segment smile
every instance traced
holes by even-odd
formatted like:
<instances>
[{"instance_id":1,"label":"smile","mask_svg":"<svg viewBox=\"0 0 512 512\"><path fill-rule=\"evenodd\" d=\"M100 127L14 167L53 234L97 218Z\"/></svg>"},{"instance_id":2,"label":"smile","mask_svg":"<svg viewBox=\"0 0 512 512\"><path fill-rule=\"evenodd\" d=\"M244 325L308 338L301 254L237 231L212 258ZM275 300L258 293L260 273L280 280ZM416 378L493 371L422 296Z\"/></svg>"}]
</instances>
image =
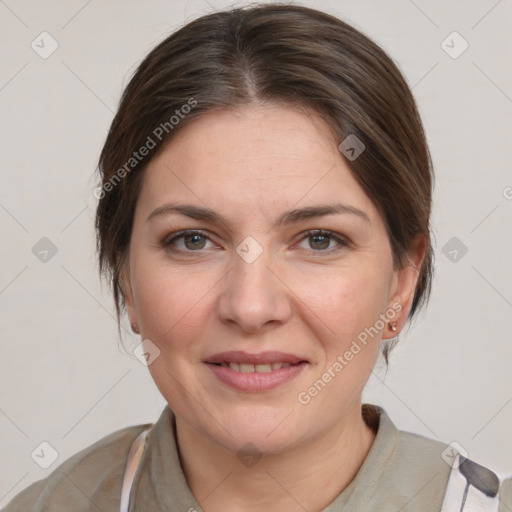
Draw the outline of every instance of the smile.
<instances>
[{"instance_id":1,"label":"smile","mask_svg":"<svg viewBox=\"0 0 512 512\"><path fill-rule=\"evenodd\" d=\"M273 389L291 380L300 374L310 362L296 355L279 352L248 353L240 351L233 351L220 353L210 357L204 361L217 380L231 388L241 391L252 392L260 392Z\"/></svg>"}]
</instances>

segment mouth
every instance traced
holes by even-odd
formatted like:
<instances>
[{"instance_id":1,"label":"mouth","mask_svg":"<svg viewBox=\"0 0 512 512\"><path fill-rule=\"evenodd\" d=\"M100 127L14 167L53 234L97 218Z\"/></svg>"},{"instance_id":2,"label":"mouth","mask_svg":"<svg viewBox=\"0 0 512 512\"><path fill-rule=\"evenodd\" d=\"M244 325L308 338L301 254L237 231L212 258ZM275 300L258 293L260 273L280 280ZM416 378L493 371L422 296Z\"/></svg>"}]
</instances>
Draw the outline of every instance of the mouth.
<instances>
[{"instance_id":1,"label":"mouth","mask_svg":"<svg viewBox=\"0 0 512 512\"><path fill-rule=\"evenodd\" d=\"M275 362L268 364L259 364L243 363L232 362L228 363L211 363L224 368L229 368L234 371L242 373L267 373L285 368L292 366L293 365L289 363L279 362Z\"/></svg>"},{"instance_id":2,"label":"mouth","mask_svg":"<svg viewBox=\"0 0 512 512\"><path fill-rule=\"evenodd\" d=\"M216 354L208 358L204 362L218 379L225 384L240 391L262 391L271 389L290 380L300 373L309 363L306 359L290 354L279 352L248 353L239 351Z\"/></svg>"}]
</instances>

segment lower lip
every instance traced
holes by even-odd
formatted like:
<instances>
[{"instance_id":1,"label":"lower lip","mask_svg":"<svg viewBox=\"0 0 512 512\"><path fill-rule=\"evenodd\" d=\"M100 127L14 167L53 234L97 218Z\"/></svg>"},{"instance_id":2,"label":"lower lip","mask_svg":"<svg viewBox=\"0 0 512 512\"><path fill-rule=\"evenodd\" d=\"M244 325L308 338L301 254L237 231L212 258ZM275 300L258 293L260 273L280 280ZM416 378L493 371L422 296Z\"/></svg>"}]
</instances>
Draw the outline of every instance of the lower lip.
<instances>
[{"instance_id":1,"label":"lower lip","mask_svg":"<svg viewBox=\"0 0 512 512\"><path fill-rule=\"evenodd\" d=\"M230 368L216 365L210 363L206 363L218 379L225 384L237 390L253 392L259 392L269 390L275 388L284 383L289 381L295 377L303 370L307 363L301 363L264 373L253 372L247 373L238 372Z\"/></svg>"}]
</instances>

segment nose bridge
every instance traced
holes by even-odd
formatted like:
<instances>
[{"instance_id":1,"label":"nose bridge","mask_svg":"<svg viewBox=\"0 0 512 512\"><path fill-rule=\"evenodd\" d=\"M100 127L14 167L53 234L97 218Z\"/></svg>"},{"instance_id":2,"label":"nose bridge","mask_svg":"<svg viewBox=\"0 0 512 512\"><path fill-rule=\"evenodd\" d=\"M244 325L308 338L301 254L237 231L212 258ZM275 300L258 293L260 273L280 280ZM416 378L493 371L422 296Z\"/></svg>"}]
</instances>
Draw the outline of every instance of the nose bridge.
<instances>
[{"instance_id":1,"label":"nose bridge","mask_svg":"<svg viewBox=\"0 0 512 512\"><path fill-rule=\"evenodd\" d=\"M281 322L285 321L291 311L291 306L284 286L276 276L275 263L269 250L261 245L252 237L247 237L236 249L236 254L233 254L233 265L227 276L226 286L219 304L219 313L224 321L234 321L244 330L253 331L272 321Z\"/></svg>"}]
</instances>

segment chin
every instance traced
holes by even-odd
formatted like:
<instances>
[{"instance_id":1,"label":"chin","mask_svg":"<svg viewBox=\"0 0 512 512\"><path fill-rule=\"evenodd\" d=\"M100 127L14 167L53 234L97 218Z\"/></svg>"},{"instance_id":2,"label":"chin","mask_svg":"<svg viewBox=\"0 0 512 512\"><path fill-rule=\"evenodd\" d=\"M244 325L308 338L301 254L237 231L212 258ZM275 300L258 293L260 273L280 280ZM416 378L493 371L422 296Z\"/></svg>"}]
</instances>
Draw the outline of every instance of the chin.
<instances>
[{"instance_id":1,"label":"chin","mask_svg":"<svg viewBox=\"0 0 512 512\"><path fill-rule=\"evenodd\" d=\"M291 448L304 438L307 433L304 420L298 421L291 408L282 407L278 409L266 407L249 407L245 406L238 411L230 411L224 416L209 424L210 432L207 434L219 444L232 451L237 452L253 447L260 453L277 454ZM224 426L226 430L222 429L219 424Z\"/></svg>"}]
</instances>

